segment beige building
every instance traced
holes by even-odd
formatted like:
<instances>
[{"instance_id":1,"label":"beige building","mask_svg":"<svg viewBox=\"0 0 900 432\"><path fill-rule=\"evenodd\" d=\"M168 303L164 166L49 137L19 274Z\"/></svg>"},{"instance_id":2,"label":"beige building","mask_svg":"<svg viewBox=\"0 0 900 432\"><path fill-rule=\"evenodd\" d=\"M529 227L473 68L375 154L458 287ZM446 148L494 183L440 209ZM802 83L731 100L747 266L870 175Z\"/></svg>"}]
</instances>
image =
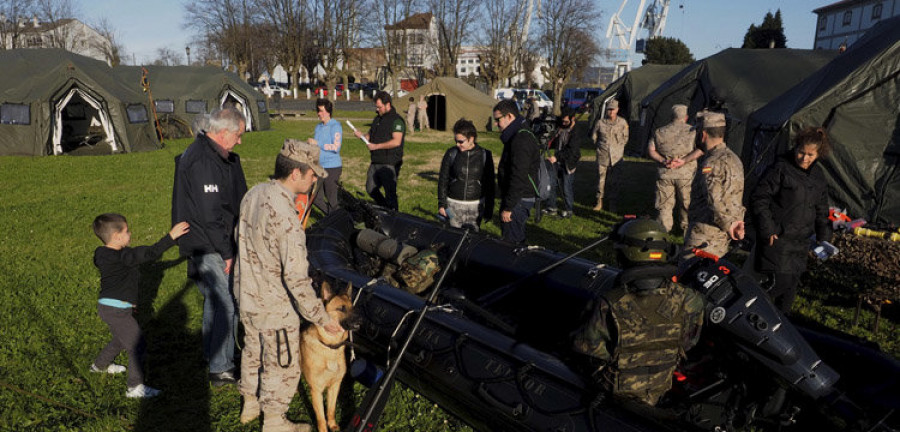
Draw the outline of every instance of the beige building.
<instances>
[{"instance_id":1,"label":"beige building","mask_svg":"<svg viewBox=\"0 0 900 432\"><path fill-rule=\"evenodd\" d=\"M0 44L4 49L25 48L61 48L74 53L110 63L109 57L111 42L97 31L76 19L70 18L63 19L53 22L40 22L37 18L27 19L22 18L11 20L4 16L0 16Z\"/></svg>"}]
</instances>

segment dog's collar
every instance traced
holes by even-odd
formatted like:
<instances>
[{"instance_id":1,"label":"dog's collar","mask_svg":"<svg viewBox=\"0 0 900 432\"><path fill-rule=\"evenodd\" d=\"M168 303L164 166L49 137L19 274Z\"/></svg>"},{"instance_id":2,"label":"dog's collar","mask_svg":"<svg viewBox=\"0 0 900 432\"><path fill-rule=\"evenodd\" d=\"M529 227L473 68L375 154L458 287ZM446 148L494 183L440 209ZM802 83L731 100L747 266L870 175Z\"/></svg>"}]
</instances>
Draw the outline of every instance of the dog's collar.
<instances>
[{"instance_id":1,"label":"dog's collar","mask_svg":"<svg viewBox=\"0 0 900 432\"><path fill-rule=\"evenodd\" d=\"M350 345L350 343L348 339L347 339L335 344L330 344L326 343L321 340L317 341L324 346L333 350L336 350L345 346Z\"/></svg>"}]
</instances>

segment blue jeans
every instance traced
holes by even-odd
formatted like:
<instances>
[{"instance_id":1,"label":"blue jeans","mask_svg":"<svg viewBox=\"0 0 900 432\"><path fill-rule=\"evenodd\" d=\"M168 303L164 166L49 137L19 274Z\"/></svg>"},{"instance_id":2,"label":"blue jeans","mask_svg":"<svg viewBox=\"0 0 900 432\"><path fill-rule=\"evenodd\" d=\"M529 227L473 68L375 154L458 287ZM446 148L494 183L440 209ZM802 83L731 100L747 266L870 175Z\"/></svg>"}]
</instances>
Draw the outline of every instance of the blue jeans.
<instances>
[{"instance_id":1,"label":"blue jeans","mask_svg":"<svg viewBox=\"0 0 900 432\"><path fill-rule=\"evenodd\" d=\"M526 222L530 214L530 209L535 205L535 201L532 197L531 199L521 199L513 208L511 212L511 222L501 222L501 227L502 239L508 241L517 245L521 245L525 244L525 232Z\"/></svg>"},{"instance_id":2,"label":"blue jeans","mask_svg":"<svg viewBox=\"0 0 900 432\"><path fill-rule=\"evenodd\" d=\"M220 373L234 369L235 335L236 310L232 290L232 276L225 273L225 263L220 254L216 253L203 254L192 258L198 273L196 284L204 298L202 325L203 351L205 356L209 361L209 373Z\"/></svg>"},{"instance_id":3,"label":"blue jeans","mask_svg":"<svg viewBox=\"0 0 900 432\"><path fill-rule=\"evenodd\" d=\"M572 212L574 208L574 172L570 174L561 163L558 162L554 164L556 170L558 181L552 181L552 185L549 196L544 202L544 207L550 209L556 208L556 200L560 183L563 189L563 210Z\"/></svg>"}]
</instances>

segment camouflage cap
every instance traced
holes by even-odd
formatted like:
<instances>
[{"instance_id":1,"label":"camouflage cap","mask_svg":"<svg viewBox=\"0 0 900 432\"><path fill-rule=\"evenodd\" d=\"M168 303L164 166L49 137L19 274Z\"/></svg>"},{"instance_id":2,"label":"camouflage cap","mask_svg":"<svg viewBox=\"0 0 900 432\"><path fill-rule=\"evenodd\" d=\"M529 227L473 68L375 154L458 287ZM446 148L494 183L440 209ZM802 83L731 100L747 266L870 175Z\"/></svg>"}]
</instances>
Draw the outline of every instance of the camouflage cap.
<instances>
[{"instance_id":1,"label":"camouflage cap","mask_svg":"<svg viewBox=\"0 0 900 432\"><path fill-rule=\"evenodd\" d=\"M672 106L672 111L674 118L679 119L683 119L687 116L688 108L685 104L676 104Z\"/></svg>"},{"instance_id":2,"label":"camouflage cap","mask_svg":"<svg viewBox=\"0 0 900 432\"><path fill-rule=\"evenodd\" d=\"M613 99L609 101L608 100L606 107L607 110L613 109L617 109L619 108L619 104L617 100Z\"/></svg>"},{"instance_id":3,"label":"camouflage cap","mask_svg":"<svg viewBox=\"0 0 900 432\"><path fill-rule=\"evenodd\" d=\"M280 152L280 154L296 162L302 163L310 166L319 178L327 178L327 173L319 162L320 150L318 146L306 142L293 139L286 139Z\"/></svg>"},{"instance_id":4,"label":"camouflage cap","mask_svg":"<svg viewBox=\"0 0 900 432\"><path fill-rule=\"evenodd\" d=\"M697 119L697 124L695 128L701 127L705 129L719 127L726 127L726 119L724 113L710 111L708 110L704 110L697 113L696 117Z\"/></svg>"}]
</instances>

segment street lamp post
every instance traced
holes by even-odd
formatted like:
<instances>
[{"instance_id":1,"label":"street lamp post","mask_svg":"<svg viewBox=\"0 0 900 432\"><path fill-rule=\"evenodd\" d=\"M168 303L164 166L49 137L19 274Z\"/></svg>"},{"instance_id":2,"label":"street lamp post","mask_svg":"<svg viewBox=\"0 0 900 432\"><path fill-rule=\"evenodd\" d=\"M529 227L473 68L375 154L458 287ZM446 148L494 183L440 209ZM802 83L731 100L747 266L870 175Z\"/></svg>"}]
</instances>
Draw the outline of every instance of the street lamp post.
<instances>
[{"instance_id":1,"label":"street lamp post","mask_svg":"<svg viewBox=\"0 0 900 432\"><path fill-rule=\"evenodd\" d=\"M186 45L185 50L187 58L187 65L190 66L191 64L190 47Z\"/></svg>"}]
</instances>

